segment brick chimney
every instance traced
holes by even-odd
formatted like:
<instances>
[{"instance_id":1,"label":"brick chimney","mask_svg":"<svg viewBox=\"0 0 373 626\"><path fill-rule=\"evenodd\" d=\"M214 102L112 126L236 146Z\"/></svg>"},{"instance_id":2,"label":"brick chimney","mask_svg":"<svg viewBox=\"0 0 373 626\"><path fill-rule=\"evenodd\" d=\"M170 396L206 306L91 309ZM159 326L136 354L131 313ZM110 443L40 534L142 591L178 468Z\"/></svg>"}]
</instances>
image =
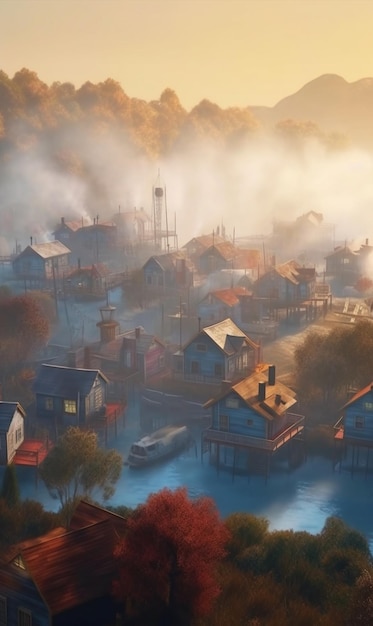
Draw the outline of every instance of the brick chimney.
<instances>
[{"instance_id":1,"label":"brick chimney","mask_svg":"<svg viewBox=\"0 0 373 626\"><path fill-rule=\"evenodd\" d=\"M274 386L276 381L276 376L275 365L269 365L268 370L268 385Z\"/></svg>"}]
</instances>

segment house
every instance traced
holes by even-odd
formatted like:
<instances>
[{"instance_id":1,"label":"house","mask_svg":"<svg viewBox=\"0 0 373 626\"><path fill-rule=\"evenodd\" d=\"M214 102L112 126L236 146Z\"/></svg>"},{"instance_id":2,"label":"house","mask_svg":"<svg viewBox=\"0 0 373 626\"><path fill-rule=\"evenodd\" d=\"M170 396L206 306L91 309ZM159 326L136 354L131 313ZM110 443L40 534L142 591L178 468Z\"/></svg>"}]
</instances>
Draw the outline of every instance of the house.
<instances>
[{"instance_id":1,"label":"house","mask_svg":"<svg viewBox=\"0 0 373 626\"><path fill-rule=\"evenodd\" d=\"M106 265L101 263L82 267L79 262L78 267L67 273L64 282L64 293L68 295L83 296L88 296L103 297L106 293L106 282L110 273L110 271Z\"/></svg>"},{"instance_id":2,"label":"house","mask_svg":"<svg viewBox=\"0 0 373 626\"><path fill-rule=\"evenodd\" d=\"M77 258L80 258L81 262L87 265L94 263L97 264L110 259L117 242L117 225L112 222L98 222L98 216L92 225L85 226L76 231L74 237L74 251Z\"/></svg>"},{"instance_id":3,"label":"house","mask_svg":"<svg viewBox=\"0 0 373 626\"><path fill-rule=\"evenodd\" d=\"M142 208L140 210L126 211L122 212L120 211L113 215L112 222L116 224L118 240L122 246L136 246L145 242L151 237L154 238L154 233L152 227L152 223L150 218Z\"/></svg>"},{"instance_id":4,"label":"house","mask_svg":"<svg viewBox=\"0 0 373 626\"><path fill-rule=\"evenodd\" d=\"M144 284L146 290L154 292L162 293L166 291L181 288L187 288L193 286L193 272L190 263L184 254L179 251L169 253L150 257L143 266Z\"/></svg>"},{"instance_id":5,"label":"house","mask_svg":"<svg viewBox=\"0 0 373 626\"><path fill-rule=\"evenodd\" d=\"M79 426L87 424L90 420L100 415L105 416L108 380L106 376L98 369L83 369L47 364L42 364L38 372L34 384L34 390L36 398L36 417L64 426L74 425Z\"/></svg>"},{"instance_id":6,"label":"house","mask_svg":"<svg viewBox=\"0 0 373 626\"><path fill-rule=\"evenodd\" d=\"M266 298L270 301L271 306L280 307L295 305L314 297L314 291L316 280L316 272L315 268L303 267L293 259L285 263L274 266L262 275L254 284L254 292L257 297Z\"/></svg>"},{"instance_id":7,"label":"house","mask_svg":"<svg viewBox=\"0 0 373 626\"><path fill-rule=\"evenodd\" d=\"M207 325L213 322L221 321L228 317L235 321L240 321L240 296L250 295L245 287L238 287L240 286L227 289L221 289L209 292L201 301L197 307L198 316L201 320L202 325Z\"/></svg>"},{"instance_id":8,"label":"house","mask_svg":"<svg viewBox=\"0 0 373 626\"><path fill-rule=\"evenodd\" d=\"M69 530L59 527L40 537L23 541L7 550L0 558L0 614L4 624L28 626L100 626L114 622L117 608L112 596L112 585L118 574L114 550L120 538L125 533L126 519L82 501L73 516Z\"/></svg>"},{"instance_id":9,"label":"house","mask_svg":"<svg viewBox=\"0 0 373 626\"><path fill-rule=\"evenodd\" d=\"M71 220L67 220L62 216L60 223L56 225L55 229L52 233L55 239L59 241L71 249L74 245L75 233L81 228L88 225L88 220L83 218L79 219Z\"/></svg>"},{"instance_id":10,"label":"house","mask_svg":"<svg viewBox=\"0 0 373 626\"><path fill-rule=\"evenodd\" d=\"M214 243L200 254L198 258L195 262L199 273L204 274L210 274L217 271L235 268L234 262L237 252L234 244L229 241L224 241L219 243Z\"/></svg>"},{"instance_id":11,"label":"house","mask_svg":"<svg viewBox=\"0 0 373 626\"><path fill-rule=\"evenodd\" d=\"M23 408L18 402L10 402L0 401L0 466L7 465L11 463L15 455L17 450L21 445L24 440L24 421L26 414Z\"/></svg>"},{"instance_id":12,"label":"house","mask_svg":"<svg viewBox=\"0 0 373 626\"><path fill-rule=\"evenodd\" d=\"M69 267L69 263L70 249L59 241L54 241L50 242L37 244L32 244L26 247L13 261L13 271L18 278L21 278L40 281L62 279Z\"/></svg>"},{"instance_id":13,"label":"house","mask_svg":"<svg viewBox=\"0 0 373 626\"><path fill-rule=\"evenodd\" d=\"M297 402L295 393L276 379L275 365L262 364L251 375L224 389L219 396L208 401L204 406L212 410L211 426L202 433L202 450L210 449L210 454L214 456L218 466L222 462L234 468L250 468L254 471L261 470L268 474L272 455L296 437L301 434L304 428L304 416L292 413Z\"/></svg>"},{"instance_id":14,"label":"house","mask_svg":"<svg viewBox=\"0 0 373 626\"><path fill-rule=\"evenodd\" d=\"M189 382L219 384L223 381L232 381L246 376L253 371L259 362L260 352L260 346L250 339L231 319L227 318L213 325L204 328L184 346L182 353L184 357L182 361L178 358L174 360L176 371L181 366L184 380Z\"/></svg>"},{"instance_id":15,"label":"house","mask_svg":"<svg viewBox=\"0 0 373 626\"><path fill-rule=\"evenodd\" d=\"M333 251L325 257L325 275L339 287L343 287L349 285L355 285L360 273L360 264L359 253L353 250L345 244L345 245L336 247Z\"/></svg>"},{"instance_id":16,"label":"house","mask_svg":"<svg viewBox=\"0 0 373 626\"><path fill-rule=\"evenodd\" d=\"M226 240L221 236L212 232L211 234L194 237L183 246L182 250L185 251L187 257L195 262L199 259L200 255L208 249L215 244L219 244L224 242Z\"/></svg>"},{"instance_id":17,"label":"house","mask_svg":"<svg viewBox=\"0 0 373 626\"><path fill-rule=\"evenodd\" d=\"M333 244L335 226L325 222L322 213L311 210L299 216L293 221L275 220L273 224L273 232L270 244L271 248L275 250L277 255L282 259L284 255L289 259L289 255L293 255L297 258L308 259L312 259L312 262L320 262Z\"/></svg>"},{"instance_id":18,"label":"house","mask_svg":"<svg viewBox=\"0 0 373 626\"><path fill-rule=\"evenodd\" d=\"M344 454L340 456L342 464L342 458L346 456L347 448L352 449L351 471L362 462L365 466L366 471L369 465L369 453L373 446L373 380L372 382L352 395L352 396L344 405L341 410L342 415L335 426L335 442L337 446L344 448ZM365 450L365 459L363 454L359 455L359 449ZM355 451L357 453L355 458Z\"/></svg>"}]
</instances>

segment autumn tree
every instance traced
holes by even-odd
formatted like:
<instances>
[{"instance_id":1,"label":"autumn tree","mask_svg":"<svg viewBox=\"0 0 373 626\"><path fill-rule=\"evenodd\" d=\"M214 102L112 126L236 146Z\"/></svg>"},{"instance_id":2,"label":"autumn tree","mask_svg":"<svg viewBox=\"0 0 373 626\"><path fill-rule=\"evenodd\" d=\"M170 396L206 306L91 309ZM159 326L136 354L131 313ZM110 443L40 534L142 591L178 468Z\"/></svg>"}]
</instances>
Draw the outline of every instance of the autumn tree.
<instances>
[{"instance_id":1,"label":"autumn tree","mask_svg":"<svg viewBox=\"0 0 373 626\"><path fill-rule=\"evenodd\" d=\"M69 522L71 514L78 498L89 498L95 493L100 493L105 501L110 498L113 494L122 469L123 460L121 455L116 450L105 450L99 447L97 434L91 430L84 431L76 427L69 427L49 453L39 469L40 475L51 495L59 499L65 520Z\"/></svg>"},{"instance_id":2,"label":"autumn tree","mask_svg":"<svg viewBox=\"0 0 373 626\"><path fill-rule=\"evenodd\" d=\"M219 591L215 576L217 563L225 555L225 545L229 537L228 531L220 519L213 501L204 497L193 500L188 498L186 489L181 488L174 491L165 489L149 497L146 503L138 507L128 522L126 537L116 550L116 556L119 565L120 575L114 589L117 599L123 601L128 600L157 616L160 624L188 624L193 616L208 612Z\"/></svg>"},{"instance_id":3,"label":"autumn tree","mask_svg":"<svg viewBox=\"0 0 373 626\"><path fill-rule=\"evenodd\" d=\"M19 502L20 496L19 491L19 487L16 472L15 465L7 465L4 472L2 486L1 490L0 497L4 499L6 503L9 508L14 508Z\"/></svg>"}]
</instances>

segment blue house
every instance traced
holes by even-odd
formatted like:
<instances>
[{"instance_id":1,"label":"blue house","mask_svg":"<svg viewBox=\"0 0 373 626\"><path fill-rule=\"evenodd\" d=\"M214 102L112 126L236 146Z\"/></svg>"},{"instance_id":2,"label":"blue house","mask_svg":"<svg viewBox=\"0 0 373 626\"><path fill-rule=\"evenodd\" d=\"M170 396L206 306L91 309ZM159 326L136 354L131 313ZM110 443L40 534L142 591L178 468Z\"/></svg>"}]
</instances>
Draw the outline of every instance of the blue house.
<instances>
[{"instance_id":1,"label":"blue house","mask_svg":"<svg viewBox=\"0 0 373 626\"><path fill-rule=\"evenodd\" d=\"M187 288L193 285L193 273L190 263L186 257L182 252L178 251L160 255L156 255L149 258L143 267L144 285L146 290L152 292L164 293L168 290L172 290L179 288Z\"/></svg>"},{"instance_id":2,"label":"blue house","mask_svg":"<svg viewBox=\"0 0 373 626\"><path fill-rule=\"evenodd\" d=\"M208 450L218 466L222 463L228 466L256 470L261 469L268 476L271 456L303 432L304 426L304 416L292 412L297 402L295 392L277 380L274 365L260 365L252 375L226 388L219 396L208 401L204 406L212 410L211 426L202 433L202 452Z\"/></svg>"},{"instance_id":3,"label":"blue house","mask_svg":"<svg viewBox=\"0 0 373 626\"><path fill-rule=\"evenodd\" d=\"M335 443L341 445L346 453L348 447L352 451L351 470L362 463L367 471L369 464L369 452L373 445L373 382L355 393L341 409L342 415L335 426ZM358 453L361 448L365 451L365 455Z\"/></svg>"},{"instance_id":4,"label":"blue house","mask_svg":"<svg viewBox=\"0 0 373 626\"><path fill-rule=\"evenodd\" d=\"M38 418L50 420L51 423L63 426L81 426L87 424L90 420L100 415L104 416L106 409L107 388L109 381L99 369L83 369L47 364L43 364L39 370L34 385L34 390L36 397L36 414Z\"/></svg>"},{"instance_id":5,"label":"blue house","mask_svg":"<svg viewBox=\"0 0 373 626\"><path fill-rule=\"evenodd\" d=\"M26 247L13 261L13 270L17 277L40 281L49 280L62 279L69 266L70 249L59 241L54 241L38 244L32 244Z\"/></svg>"},{"instance_id":6,"label":"blue house","mask_svg":"<svg viewBox=\"0 0 373 626\"><path fill-rule=\"evenodd\" d=\"M200 383L207 383L218 384L224 381L233 381L244 377L253 372L260 359L260 346L250 339L229 317L215 324L204 328L183 347L183 377L185 381Z\"/></svg>"},{"instance_id":7,"label":"blue house","mask_svg":"<svg viewBox=\"0 0 373 626\"><path fill-rule=\"evenodd\" d=\"M7 465L11 463L15 455L17 450L24 440L24 424L25 412L21 405L17 402L10 402L0 401L0 465Z\"/></svg>"}]
</instances>

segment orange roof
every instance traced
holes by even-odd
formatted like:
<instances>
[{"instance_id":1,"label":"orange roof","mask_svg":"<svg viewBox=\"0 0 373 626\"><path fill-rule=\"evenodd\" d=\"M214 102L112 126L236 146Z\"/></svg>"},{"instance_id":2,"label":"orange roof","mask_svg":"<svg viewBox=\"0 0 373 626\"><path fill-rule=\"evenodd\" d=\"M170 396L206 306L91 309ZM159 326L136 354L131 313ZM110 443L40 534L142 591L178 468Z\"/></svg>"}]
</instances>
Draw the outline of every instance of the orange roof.
<instances>
[{"instance_id":1,"label":"orange roof","mask_svg":"<svg viewBox=\"0 0 373 626\"><path fill-rule=\"evenodd\" d=\"M210 295L219 300L228 306L232 307L238 304L239 300L238 296L250 295L249 291L245 287L241 287L237 286L239 287L234 287L230 289L226 289L216 290L210 293L206 298Z\"/></svg>"}]
</instances>

